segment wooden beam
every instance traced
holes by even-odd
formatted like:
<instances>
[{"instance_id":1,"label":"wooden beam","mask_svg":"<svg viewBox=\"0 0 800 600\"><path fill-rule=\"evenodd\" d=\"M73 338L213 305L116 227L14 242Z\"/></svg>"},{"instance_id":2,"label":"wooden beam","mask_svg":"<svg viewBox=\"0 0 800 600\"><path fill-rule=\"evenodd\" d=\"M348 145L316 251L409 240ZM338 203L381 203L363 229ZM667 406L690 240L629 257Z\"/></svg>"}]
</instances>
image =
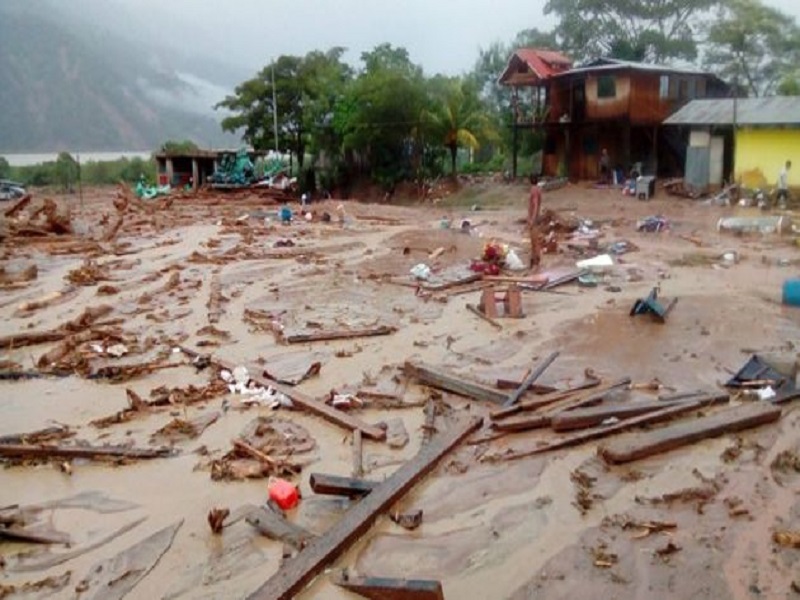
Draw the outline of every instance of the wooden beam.
<instances>
[{"instance_id":1,"label":"wooden beam","mask_svg":"<svg viewBox=\"0 0 800 600\"><path fill-rule=\"evenodd\" d=\"M404 369L407 376L417 379L423 384L477 400L501 404L507 399L507 395L499 391L485 387L479 384L465 381L460 377L445 372L437 368L407 361Z\"/></svg>"},{"instance_id":2,"label":"wooden beam","mask_svg":"<svg viewBox=\"0 0 800 600\"><path fill-rule=\"evenodd\" d=\"M534 368L516 390L511 393L503 405L505 409L516 404L520 398L554 361L559 356L560 352L556 351L547 356L535 369Z\"/></svg>"},{"instance_id":3,"label":"wooden beam","mask_svg":"<svg viewBox=\"0 0 800 600\"><path fill-rule=\"evenodd\" d=\"M558 391L528 400L522 401L512 406L498 409L491 412L490 415L493 420L501 419L523 411L534 411L544 407L549 406L557 402L571 398L577 399L587 397L587 394L578 395L578 393L589 389L596 388L600 385L600 380L589 380L568 390ZM609 385L607 384L597 391L603 390L608 391Z\"/></svg>"},{"instance_id":4,"label":"wooden beam","mask_svg":"<svg viewBox=\"0 0 800 600\"><path fill-rule=\"evenodd\" d=\"M349 591L367 598L378 600L444 600L443 588L440 581L434 580L398 579L393 578L352 576L344 574L332 577L335 584Z\"/></svg>"},{"instance_id":5,"label":"wooden beam","mask_svg":"<svg viewBox=\"0 0 800 600\"><path fill-rule=\"evenodd\" d=\"M467 303L466 308L471 312L483 320L491 325L498 330L502 330L502 325L492 318L488 316L481 311L475 306L473 304Z\"/></svg>"},{"instance_id":6,"label":"wooden beam","mask_svg":"<svg viewBox=\"0 0 800 600\"><path fill-rule=\"evenodd\" d=\"M320 494L346 496L352 498L363 497L370 493L379 483L366 480L319 473L312 473L309 480L310 486L315 493Z\"/></svg>"},{"instance_id":7,"label":"wooden beam","mask_svg":"<svg viewBox=\"0 0 800 600\"><path fill-rule=\"evenodd\" d=\"M551 423L551 417L547 414L535 414L533 415L522 415L518 417L506 418L492 422L492 428L499 431L510 432L517 432L548 427Z\"/></svg>"},{"instance_id":8,"label":"wooden beam","mask_svg":"<svg viewBox=\"0 0 800 600\"><path fill-rule=\"evenodd\" d=\"M356 417L322 402L305 395L293 388L255 376L250 376L256 383L265 387L269 386L290 398L292 402L332 423L336 424L352 431L360 430L364 436L370 439L380 441L385 440L387 431L377 426L368 424Z\"/></svg>"},{"instance_id":9,"label":"wooden beam","mask_svg":"<svg viewBox=\"0 0 800 600\"><path fill-rule=\"evenodd\" d=\"M362 434L361 430L357 429L353 432L352 452L353 462L352 476L357 478L361 477L363 473L363 449Z\"/></svg>"},{"instance_id":10,"label":"wooden beam","mask_svg":"<svg viewBox=\"0 0 800 600\"><path fill-rule=\"evenodd\" d=\"M149 459L169 456L174 453L173 449L165 447L157 448L135 448L124 446L68 446L46 445L12 444L0 444L0 458L26 459L31 458L84 458L88 459L111 458Z\"/></svg>"},{"instance_id":11,"label":"wooden beam","mask_svg":"<svg viewBox=\"0 0 800 600\"><path fill-rule=\"evenodd\" d=\"M364 436L376 440L384 440L387 434L382 428L368 424L357 418L322 402L304 395L300 391L254 374L250 376L251 380L263 387L271 387L289 398L296 405L328 421L351 431L360 430ZM236 364L217 358L211 358L210 362L219 368L228 370L232 372ZM181 346L182 351L193 359L199 358L202 354Z\"/></svg>"},{"instance_id":12,"label":"wooden beam","mask_svg":"<svg viewBox=\"0 0 800 600\"><path fill-rule=\"evenodd\" d=\"M615 418L622 420L662 409L685 401L668 402L656 401L647 402L632 402L609 404L593 407L561 412L552 416L551 426L555 431L560 432L587 428L600 425L608 419Z\"/></svg>"},{"instance_id":13,"label":"wooden beam","mask_svg":"<svg viewBox=\"0 0 800 600\"><path fill-rule=\"evenodd\" d=\"M625 463L670 450L708 438L752 428L778 420L782 412L780 408L768 403L759 402L733 407L713 415L703 417L687 422L676 423L660 429L628 435L608 443L597 451L608 463Z\"/></svg>"},{"instance_id":14,"label":"wooden beam","mask_svg":"<svg viewBox=\"0 0 800 600\"><path fill-rule=\"evenodd\" d=\"M336 331L323 331L315 333L286 335L282 338L285 342L290 344L314 342L321 341L328 341L387 335L397 332L397 328L392 326L377 326L379 327Z\"/></svg>"},{"instance_id":15,"label":"wooden beam","mask_svg":"<svg viewBox=\"0 0 800 600\"><path fill-rule=\"evenodd\" d=\"M549 443L545 443L533 449L503 455L502 460L514 460L584 443L605 437L639 425L652 424L667 421L676 416L697 410L718 402L722 397L726 400L730 397L726 394L717 394L704 397L700 399L667 407L661 410L625 420L613 425L586 430L572 435L560 437Z\"/></svg>"},{"instance_id":16,"label":"wooden beam","mask_svg":"<svg viewBox=\"0 0 800 600\"><path fill-rule=\"evenodd\" d=\"M321 571L368 531L378 516L385 512L423 477L433 469L441 458L482 424L482 418L474 418L454 424L447 432L437 436L416 455L351 509L329 530L321 537L313 540L295 557L287 560L273 576L247 598L251 600L287 600L295 596Z\"/></svg>"}]
</instances>

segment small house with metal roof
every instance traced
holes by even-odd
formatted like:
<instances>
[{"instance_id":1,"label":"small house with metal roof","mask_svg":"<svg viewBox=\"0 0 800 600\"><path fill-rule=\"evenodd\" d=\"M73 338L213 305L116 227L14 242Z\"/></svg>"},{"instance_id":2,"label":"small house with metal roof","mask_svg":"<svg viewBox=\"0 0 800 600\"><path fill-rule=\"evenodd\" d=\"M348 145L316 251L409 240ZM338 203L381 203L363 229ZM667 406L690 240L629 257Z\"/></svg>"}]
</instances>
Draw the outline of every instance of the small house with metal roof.
<instances>
[{"instance_id":1,"label":"small house with metal roof","mask_svg":"<svg viewBox=\"0 0 800 600\"><path fill-rule=\"evenodd\" d=\"M684 181L696 188L721 184L725 180L733 180L749 188L768 188L775 185L779 172L788 159L798 166L789 172L789 185L800 188L800 97L776 96L755 98L732 98L709 100L695 100L687 104L664 121L665 126L682 131L687 145Z\"/></svg>"}]
</instances>

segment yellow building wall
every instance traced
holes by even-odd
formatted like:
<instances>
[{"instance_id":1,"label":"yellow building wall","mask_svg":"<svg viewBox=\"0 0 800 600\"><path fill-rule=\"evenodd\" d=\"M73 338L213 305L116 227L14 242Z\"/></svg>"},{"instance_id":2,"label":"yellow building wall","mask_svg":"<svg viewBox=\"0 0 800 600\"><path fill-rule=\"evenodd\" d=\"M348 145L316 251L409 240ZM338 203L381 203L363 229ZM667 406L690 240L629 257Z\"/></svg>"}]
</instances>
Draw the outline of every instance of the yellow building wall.
<instances>
[{"instance_id":1,"label":"yellow building wall","mask_svg":"<svg viewBox=\"0 0 800 600\"><path fill-rule=\"evenodd\" d=\"M800 187L800 129L741 129L737 131L736 141L735 166L735 179L746 187L771 189L776 186L779 173L784 164L789 159L793 164L788 177L790 187Z\"/></svg>"}]
</instances>

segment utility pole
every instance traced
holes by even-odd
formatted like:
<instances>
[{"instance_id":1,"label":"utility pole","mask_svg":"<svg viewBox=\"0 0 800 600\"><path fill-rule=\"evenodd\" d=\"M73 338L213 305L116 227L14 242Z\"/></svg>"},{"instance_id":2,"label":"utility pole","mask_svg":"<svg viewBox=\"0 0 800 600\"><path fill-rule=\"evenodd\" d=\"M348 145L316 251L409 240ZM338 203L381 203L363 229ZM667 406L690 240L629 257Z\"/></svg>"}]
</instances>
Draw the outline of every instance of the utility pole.
<instances>
[{"instance_id":1,"label":"utility pole","mask_svg":"<svg viewBox=\"0 0 800 600\"><path fill-rule=\"evenodd\" d=\"M279 153L278 144L278 111L276 95L275 80L275 76L274 61L271 68L272 99L273 105L273 116L274 138L274 149L276 153Z\"/></svg>"},{"instance_id":2,"label":"utility pole","mask_svg":"<svg viewBox=\"0 0 800 600\"><path fill-rule=\"evenodd\" d=\"M77 166L77 175L79 191L79 199L81 211L83 211L84 207L83 195L82 190L82 178L81 169L80 154L76 152Z\"/></svg>"}]
</instances>

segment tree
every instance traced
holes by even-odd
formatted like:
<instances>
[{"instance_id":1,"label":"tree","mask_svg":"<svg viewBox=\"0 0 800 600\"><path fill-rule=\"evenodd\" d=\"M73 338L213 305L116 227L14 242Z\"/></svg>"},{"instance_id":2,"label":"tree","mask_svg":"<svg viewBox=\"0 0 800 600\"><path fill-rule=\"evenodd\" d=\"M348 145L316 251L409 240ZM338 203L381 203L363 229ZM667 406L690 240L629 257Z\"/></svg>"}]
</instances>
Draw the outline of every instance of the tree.
<instances>
[{"instance_id":1,"label":"tree","mask_svg":"<svg viewBox=\"0 0 800 600\"><path fill-rule=\"evenodd\" d=\"M587 59L607 56L622 59L661 62L673 59L695 60L697 56L697 40L699 17L718 3L714 0L548 0L545 6L545 14L554 14L559 20L555 30L563 48L577 58Z\"/></svg>"},{"instance_id":2,"label":"tree","mask_svg":"<svg viewBox=\"0 0 800 600\"><path fill-rule=\"evenodd\" d=\"M9 163L5 157L0 156L0 178L9 178L11 171L11 167Z\"/></svg>"},{"instance_id":3,"label":"tree","mask_svg":"<svg viewBox=\"0 0 800 600\"><path fill-rule=\"evenodd\" d=\"M708 29L707 40L708 46L704 59L705 67L712 69L725 79L745 88L753 96L769 95L775 92L781 82L794 77L800 56L800 29L794 19L778 10L764 5L758 0L727 0L719 9L717 16Z\"/></svg>"},{"instance_id":4,"label":"tree","mask_svg":"<svg viewBox=\"0 0 800 600\"><path fill-rule=\"evenodd\" d=\"M226 97L216 108L226 108L233 113L224 119L221 126L227 131L242 131L243 138L256 149L289 149L297 155L299 167L303 168L305 154L312 132L329 114L350 77L350 70L341 60L344 49L334 48L327 52L313 51L303 57L283 55L265 67L253 78L244 82L235 88L234 94ZM278 126L278 148L275 148L274 129L276 110Z\"/></svg>"},{"instance_id":5,"label":"tree","mask_svg":"<svg viewBox=\"0 0 800 600\"><path fill-rule=\"evenodd\" d=\"M161 152L168 154L187 154L199 150L199 146L192 140L168 140L162 144L161 149L160 147Z\"/></svg>"},{"instance_id":6,"label":"tree","mask_svg":"<svg viewBox=\"0 0 800 600\"><path fill-rule=\"evenodd\" d=\"M55 176L56 182L60 184L63 190L71 192L73 184L77 182L78 172L78 165L74 158L67 152L61 152L57 157L55 164Z\"/></svg>"},{"instance_id":7,"label":"tree","mask_svg":"<svg viewBox=\"0 0 800 600\"><path fill-rule=\"evenodd\" d=\"M782 80L777 89L779 95L788 96L800 96L800 80L795 76L788 76Z\"/></svg>"},{"instance_id":8,"label":"tree","mask_svg":"<svg viewBox=\"0 0 800 600\"><path fill-rule=\"evenodd\" d=\"M468 79L464 80L453 79L442 82L441 88L434 98L433 108L424 112L424 127L431 139L449 149L451 161L451 173L454 177L457 173L457 154L459 147L468 147L476 150L480 145L478 137L488 131L488 120L486 111L479 98L477 88L473 82Z\"/></svg>"},{"instance_id":9,"label":"tree","mask_svg":"<svg viewBox=\"0 0 800 600\"><path fill-rule=\"evenodd\" d=\"M333 121L334 130L342 137L344 150L353 157L358 157L371 176L389 189L398 181L412 176L412 165L421 150L415 139L415 133L419 128L421 114L426 105L426 84L421 68L411 62L405 49L383 44L361 55L363 67L342 99L337 103Z\"/></svg>"}]
</instances>

